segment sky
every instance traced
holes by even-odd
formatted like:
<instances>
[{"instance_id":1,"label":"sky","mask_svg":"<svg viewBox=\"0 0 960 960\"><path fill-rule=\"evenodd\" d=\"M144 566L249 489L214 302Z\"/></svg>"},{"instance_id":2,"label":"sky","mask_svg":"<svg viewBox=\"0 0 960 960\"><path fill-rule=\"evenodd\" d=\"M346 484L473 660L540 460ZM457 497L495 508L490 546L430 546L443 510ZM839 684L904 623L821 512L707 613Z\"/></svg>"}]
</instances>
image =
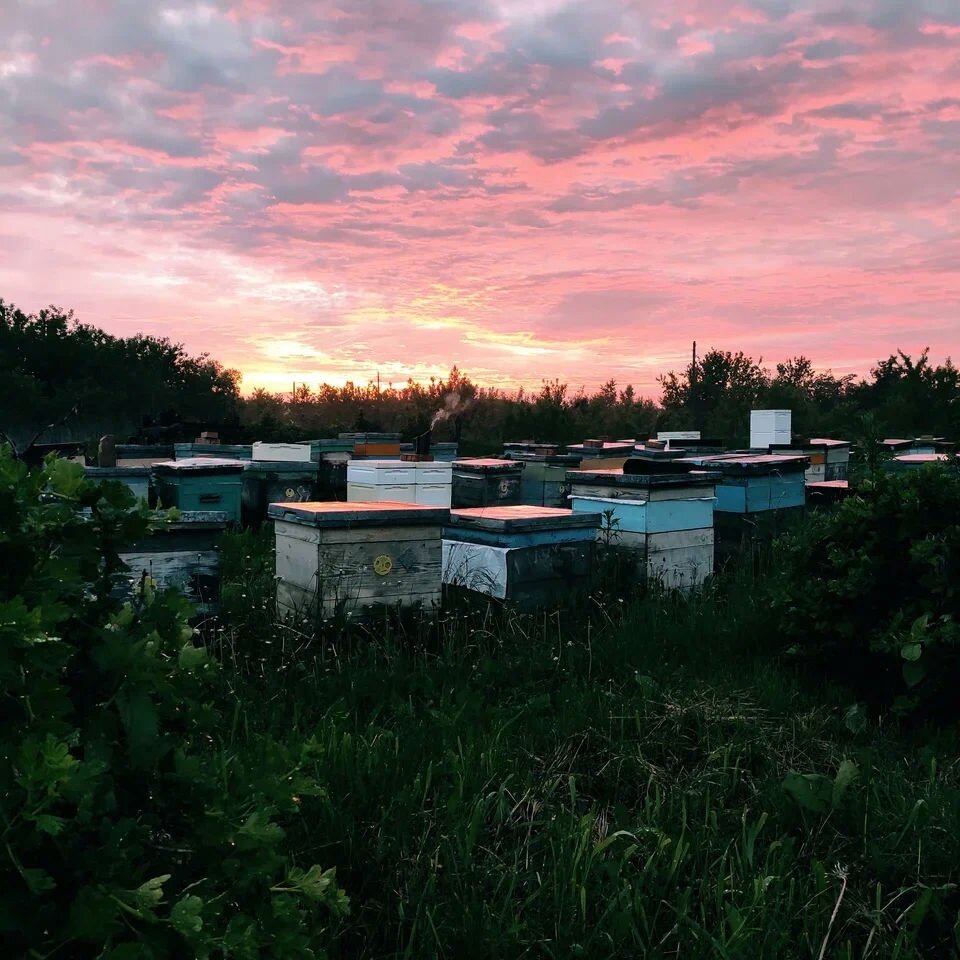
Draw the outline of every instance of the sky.
<instances>
[{"instance_id":1,"label":"sky","mask_svg":"<svg viewBox=\"0 0 960 960\"><path fill-rule=\"evenodd\" d=\"M458 365L477 382L506 386L558 378L589 389L611 378L655 397L658 374L685 365L692 345L745 351L769 364L801 353L837 373L860 373L899 348L913 354L928 345L935 360L960 351L960 0L169 0L0 0L0 297L30 311L55 303L117 335L163 335L242 370L244 389L288 390L297 383L424 379Z\"/></svg>"}]
</instances>

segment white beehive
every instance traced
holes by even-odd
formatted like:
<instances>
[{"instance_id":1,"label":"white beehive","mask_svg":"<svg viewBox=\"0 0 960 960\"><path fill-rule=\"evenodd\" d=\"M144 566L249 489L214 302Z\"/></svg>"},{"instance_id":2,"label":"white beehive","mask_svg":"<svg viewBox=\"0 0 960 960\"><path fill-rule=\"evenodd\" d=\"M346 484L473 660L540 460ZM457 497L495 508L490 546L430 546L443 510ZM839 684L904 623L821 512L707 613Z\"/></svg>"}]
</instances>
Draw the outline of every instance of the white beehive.
<instances>
[{"instance_id":1,"label":"white beehive","mask_svg":"<svg viewBox=\"0 0 960 960\"><path fill-rule=\"evenodd\" d=\"M750 427L750 449L769 449L771 445L787 444L791 443L792 429L792 412L788 410L752 410L751 414Z\"/></svg>"},{"instance_id":2,"label":"white beehive","mask_svg":"<svg viewBox=\"0 0 960 960\"><path fill-rule=\"evenodd\" d=\"M257 461L290 462L306 463L311 461L311 443L299 444L256 442L252 446L252 460Z\"/></svg>"}]
</instances>

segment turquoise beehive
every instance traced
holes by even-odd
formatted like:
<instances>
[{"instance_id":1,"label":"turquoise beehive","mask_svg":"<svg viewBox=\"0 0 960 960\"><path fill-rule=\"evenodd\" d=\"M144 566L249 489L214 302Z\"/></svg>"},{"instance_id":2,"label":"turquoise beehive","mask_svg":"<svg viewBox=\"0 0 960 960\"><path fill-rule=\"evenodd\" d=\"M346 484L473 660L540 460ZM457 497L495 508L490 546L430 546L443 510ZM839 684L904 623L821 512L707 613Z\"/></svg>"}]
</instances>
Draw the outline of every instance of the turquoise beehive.
<instances>
[{"instance_id":1,"label":"turquoise beehive","mask_svg":"<svg viewBox=\"0 0 960 960\"><path fill-rule=\"evenodd\" d=\"M192 458L155 464L153 468L155 485L159 508L175 507L182 511L217 511L226 514L228 522L239 523L241 519L242 479L246 461L212 458Z\"/></svg>"}]
</instances>

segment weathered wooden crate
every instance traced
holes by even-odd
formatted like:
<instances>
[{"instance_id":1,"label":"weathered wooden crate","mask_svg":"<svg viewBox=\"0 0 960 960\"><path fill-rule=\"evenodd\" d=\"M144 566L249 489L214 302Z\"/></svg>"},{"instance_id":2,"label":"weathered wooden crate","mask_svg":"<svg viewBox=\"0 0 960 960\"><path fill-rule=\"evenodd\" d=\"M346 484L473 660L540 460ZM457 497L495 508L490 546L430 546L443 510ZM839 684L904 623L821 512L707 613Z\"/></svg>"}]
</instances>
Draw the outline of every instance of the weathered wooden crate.
<instances>
[{"instance_id":1,"label":"weathered wooden crate","mask_svg":"<svg viewBox=\"0 0 960 960\"><path fill-rule=\"evenodd\" d=\"M524 464L511 460L491 458L480 458L471 460L454 461L452 501L455 508L516 505L521 503L521 486Z\"/></svg>"},{"instance_id":2,"label":"weathered wooden crate","mask_svg":"<svg viewBox=\"0 0 960 960\"><path fill-rule=\"evenodd\" d=\"M770 445L770 454L804 456L809 460L805 473L805 477L808 482L818 482L846 480L848 476L851 444L849 442L822 438L818 438L801 443L785 445Z\"/></svg>"},{"instance_id":3,"label":"weathered wooden crate","mask_svg":"<svg viewBox=\"0 0 960 960\"><path fill-rule=\"evenodd\" d=\"M230 522L239 523L241 519L242 474L247 462L234 460L210 458L192 458L155 464L153 468L154 484L159 505L166 508L175 507L183 511L220 511L226 514Z\"/></svg>"},{"instance_id":4,"label":"weathered wooden crate","mask_svg":"<svg viewBox=\"0 0 960 960\"><path fill-rule=\"evenodd\" d=\"M151 523L151 533L142 540L125 546L119 552L120 558L128 569L119 588L121 595L131 596L146 575L155 581L159 589L175 589L196 605L198 617L210 617L218 612L220 600L220 564L219 541L228 525L228 514L216 511L185 511L174 521L161 517Z\"/></svg>"},{"instance_id":5,"label":"weathered wooden crate","mask_svg":"<svg viewBox=\"0 0 960 960\"><path fill-rule=\"evenodd\" d=\"M254 460L245 466L243 473L241 497L243 520L245 524L258 524L266 518L268 505L273 502L309 502L318 500L321 471L321 464L315 462L269 461Z\"/></svg>"},{"instance_id":6,"label":"weathered wooden crate","mask_svg":"<svg viewBox=\"0 0 960 960\"><path fill-rule=\"evenodd\" d=\"M115 467L85 467L85 476L87 480L94 482L111 481L123 483L134 495L139 500L149 501L151 470L150 466L119 466Z\"/></svg>"},{"instance_id":7,"label":"weathered wooden crate","mask_svg":"<svg viewBox=\"0 0 960 960\"><path fill-rule=\"evenodd\" d=\"M439 604L441 598L442 574L441 532L450 515L447 509L404 503L273 503L267 513L275 522L277 591L278 607L283 613L303 618L328 617L340 612L361 615L376 607L408 607Z\"/></svg>"},{"instance_id":8,"label":"weathered wooden crate","mask_svg":"<svg viewBox=\"0 0 960 960\"><path fill-rule=\"evenodd\" d=\"M454 510L444 531L443 552L443 580L448 586L468 590L506 601L525 609L566 604L590 588L600 516L546 507L515 505Z\"/></svg>"},{"instance_id":9,"label":"weathered wooden crate","mask_svg":"<svg viewBox=\"0 0 960 960\"><path fill-rule=\"evenodd\" d=\"M512 452L509 458L525 465L521 481L521 504L537 506L566 507L568 495L567 472L580 466L581 458L576 455L564 454L548 455L523 452Z\"/></svg>"},{"instance_id":10,"label":"weathered wooden crate","mask_svg":"<svg viewBox=\"0 0 960 960\"><path fill-rule=\"evenodd\" d=\"M155 463L174 459L175 455L174 444L119 444L115 447L118 466L151 466Z\"/></svg>"}]
</instances>

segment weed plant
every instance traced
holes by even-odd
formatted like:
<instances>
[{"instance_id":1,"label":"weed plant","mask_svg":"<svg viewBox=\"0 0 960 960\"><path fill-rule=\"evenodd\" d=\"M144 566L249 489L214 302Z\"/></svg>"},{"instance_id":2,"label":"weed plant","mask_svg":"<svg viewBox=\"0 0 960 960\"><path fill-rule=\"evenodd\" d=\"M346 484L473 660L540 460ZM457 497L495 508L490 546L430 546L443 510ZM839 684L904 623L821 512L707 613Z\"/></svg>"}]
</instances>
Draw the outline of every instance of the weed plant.
<instances>
[{"instance_id":1,"label":"weed plant","mask_svg":"<svg viewBox=\"0 0 960 960\"><path fill-rule=\"evenodd\" d=\"M489 602L463 603L439 616L376 619L372 622L280 623L275 616L270 535L235 537L225 548L225 618L219 642L241 737L257 732L320 743L327 802L313 807L288 834L303 861L334 865L353 906L334 931L331 958L775 958L942 958L958 956L960 769L953 731L900 730L888 716L871 721L842 689L814 681L770 657L769 558L734 568L694 595L603 591L579 611L523 615Z\"/></svg>"}]
</instances>

